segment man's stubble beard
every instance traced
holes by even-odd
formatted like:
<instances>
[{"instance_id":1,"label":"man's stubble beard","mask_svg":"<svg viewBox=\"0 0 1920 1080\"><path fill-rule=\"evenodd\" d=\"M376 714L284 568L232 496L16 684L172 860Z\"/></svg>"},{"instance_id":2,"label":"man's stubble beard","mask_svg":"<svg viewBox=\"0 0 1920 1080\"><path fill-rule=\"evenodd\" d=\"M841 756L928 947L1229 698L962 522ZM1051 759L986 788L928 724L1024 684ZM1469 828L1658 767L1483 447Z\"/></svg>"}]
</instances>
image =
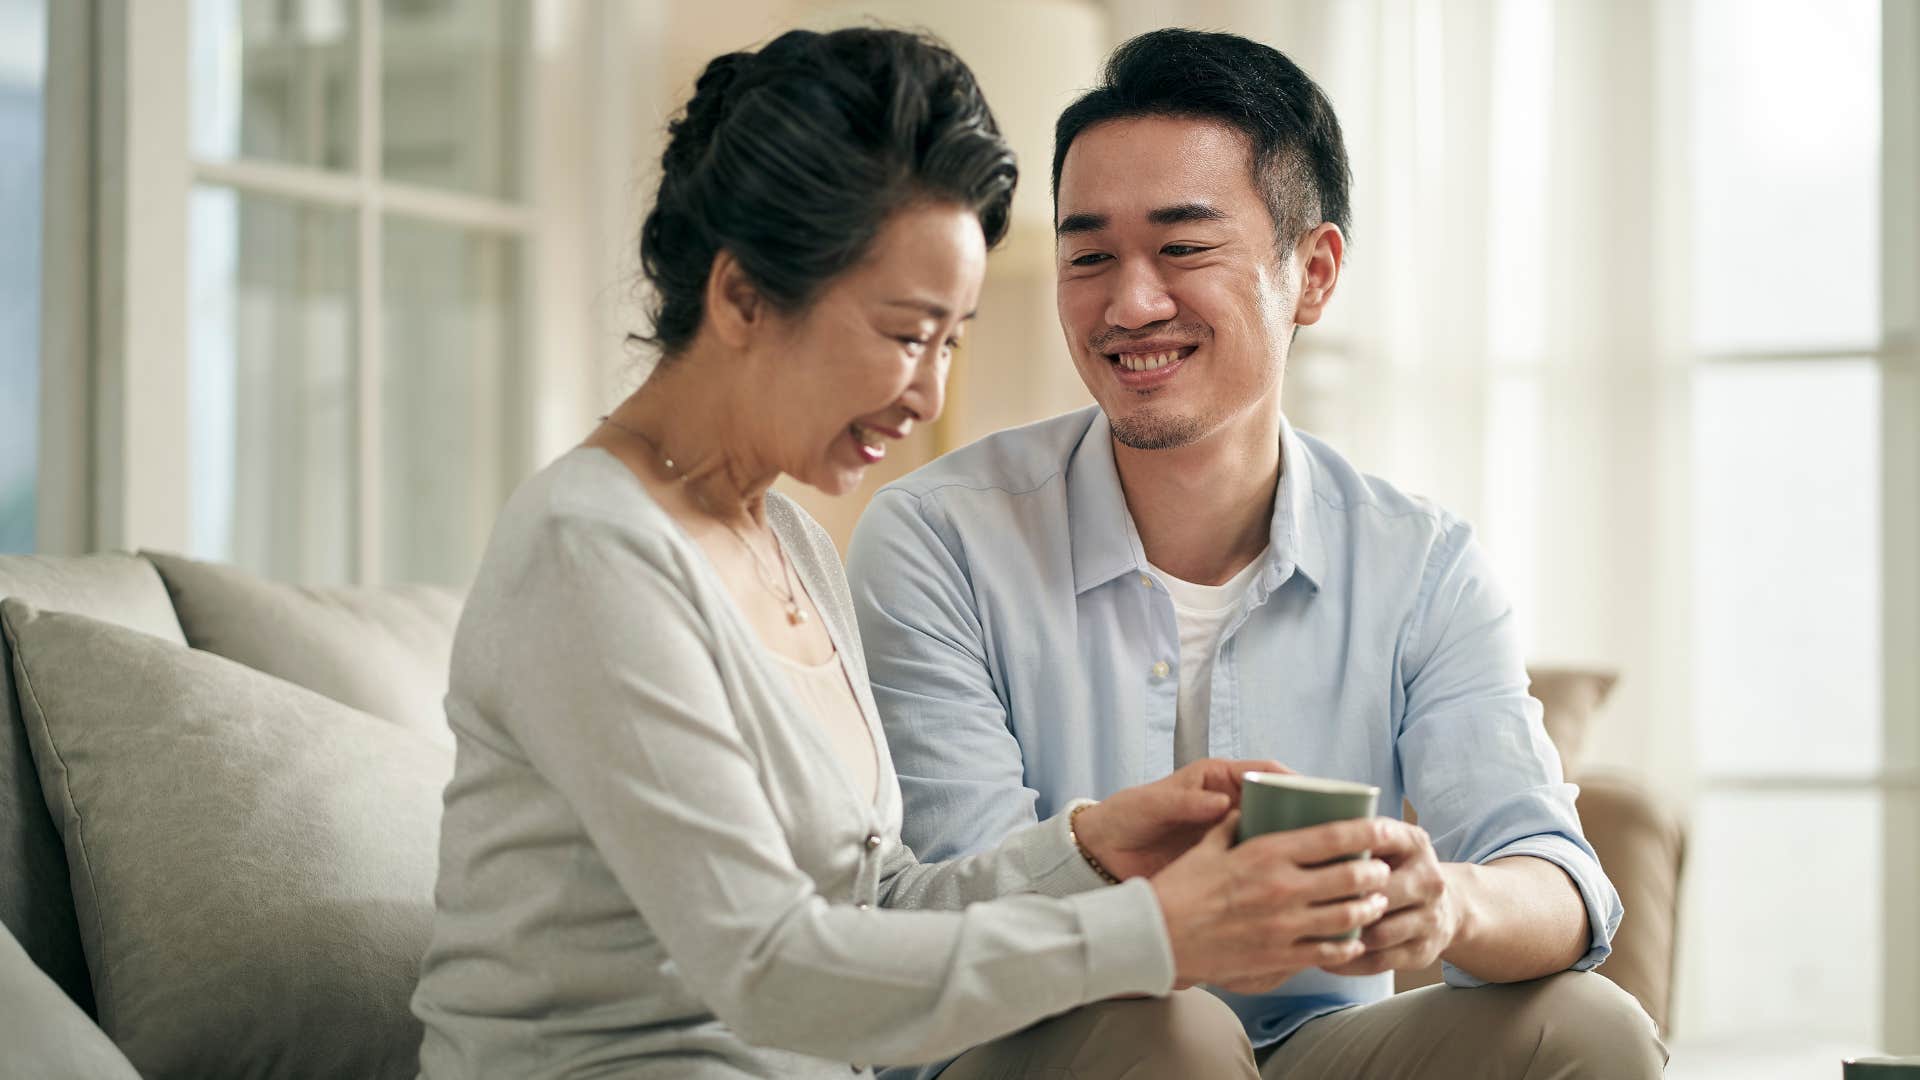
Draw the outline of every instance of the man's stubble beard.
<instances>
[{"instance_id":1,"label":"man's stubble beard","mask_svg":"<svg viewBox=\"0 0 1920 1080\"><path fill-rule=\"evenodd\" d=\"M1179 448L1195 442L1204 434L1205 426L1198 417L1185 415L1167 416L1149 416L1110 417L1110 428L1114 438L1123 445L1136 450L1162 450Z\"/></svg>"},{"instance_id":2,"label":"man's stubble beard","mask_svg":"<svg viewBox=\"0 0 1920 1080\"><path fill-rule=\"evenodd\" d=\"M1204 436L1208 427L1201 417L1188 415L1158 416L1150 413L1142 416L1109 417L1111 433L1122 445L1139 450L1158 450L1173 449L1188 445ZM1212 344L1213 330L1205 324L1190 320L1171 324L1167 329L1173 336L1197 346ZM1089 343L1089 352L1100 355L1134 335L1111 332L1097 337Z\"/></svg>"}]
</instances>

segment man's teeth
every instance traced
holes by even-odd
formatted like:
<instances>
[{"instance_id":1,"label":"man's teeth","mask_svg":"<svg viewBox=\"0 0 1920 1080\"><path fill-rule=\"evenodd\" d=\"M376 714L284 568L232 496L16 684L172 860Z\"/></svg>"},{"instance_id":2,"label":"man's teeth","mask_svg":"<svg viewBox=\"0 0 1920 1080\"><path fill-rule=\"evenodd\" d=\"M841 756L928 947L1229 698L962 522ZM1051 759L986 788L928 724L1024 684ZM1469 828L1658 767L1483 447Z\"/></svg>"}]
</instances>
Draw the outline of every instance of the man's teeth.
<instances>
[{"instance_id":1,"label":"man's teeth","mask_svg":"<svg viewBox=\"0 0 1920 1080\"><path fill-rule=\"evenodd\" d=\"M1171 350L1162 352L1149 354L1117 354L1117 359L1120 365L1131 371L1150 371L1163 367L1179 358L1179 350Z\"/></svg>"}]
</instances>

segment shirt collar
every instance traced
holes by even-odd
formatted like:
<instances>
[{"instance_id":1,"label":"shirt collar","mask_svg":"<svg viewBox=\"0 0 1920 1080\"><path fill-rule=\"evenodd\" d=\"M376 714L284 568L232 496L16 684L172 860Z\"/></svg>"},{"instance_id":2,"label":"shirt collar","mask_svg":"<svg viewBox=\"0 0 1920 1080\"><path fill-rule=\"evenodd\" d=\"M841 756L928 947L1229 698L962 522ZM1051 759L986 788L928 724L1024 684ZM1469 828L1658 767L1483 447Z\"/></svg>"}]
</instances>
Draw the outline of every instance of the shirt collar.
<instances>
[{"instance_id":1,"label":"shirt collar","mask_svg":"<svg viewBox=\"0 0 1920 1080\"><path fill-rule=\"evenodd\" d=\"M1148 572L1148 562L1124 498L1113 454L1110 425L1105 415L1095 406L1090 424L1071 457L1066 480L1071 554L1076 596L1125 574ZM1282 416L1283 469L1277 490L1266 567L1254 585L1256 603L1297 572L1317 590L1325 562L1318 524L1312 512L1312 468L1306 447Z\"/></svg>"},{"instance_id":2,"label":"shirt collar","mask_svg":"<svg viewBox=\"0 0 1920 1080\"><path fill-rule=\"evenodd\" d=\"M1281 418L1282 468L1270 530L1269 563L1279 572L1262 575L1272 579L1271 587L1276 587L1293 573L1299 573L1317 590L1323 579L1325 559L1318 517L1314 513L1313 464L1306 446L1283 414Z\"/></svg>"},{"instance_id":3,"label":"shirt collar","mask_svg":"<svg viewBox=\"0 0 1920 1080\"><path fill-rule=\"evenodd\" d=\"M1076 596L1130 572L1144 572L1147 559L1125 501L1114 460L1109 420L1096 405L1090 409L1092 421L1072 455L1066 478L1069 528Z\"/></svg>"}]
</instances>

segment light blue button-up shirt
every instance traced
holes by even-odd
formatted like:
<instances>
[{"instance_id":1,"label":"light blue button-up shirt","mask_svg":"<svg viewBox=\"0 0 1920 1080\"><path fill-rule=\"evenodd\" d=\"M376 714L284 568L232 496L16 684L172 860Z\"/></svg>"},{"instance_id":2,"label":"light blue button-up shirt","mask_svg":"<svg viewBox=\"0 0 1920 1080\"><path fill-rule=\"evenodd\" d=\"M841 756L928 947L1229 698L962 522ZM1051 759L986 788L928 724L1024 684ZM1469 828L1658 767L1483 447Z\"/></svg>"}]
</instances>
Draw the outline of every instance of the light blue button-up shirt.
<instances>
[{"instance_id":1,"label":"light blue button-up shirt","mask_svg":"<svg viewBox=\"0 0 1920 1080\"><path fill-rule=\"evenodd\" d=\"M849 550L849 575L873 686L905 797L905 841L927 861L989 849L1011 831L1057 812L1075 797L1100 797L1172 772L1180 651L1173 601L1154 578L1123 496L1105 416L1092 407L982 439L881 489L860 522ZM1587 841L1528 685L1513 613L1467 523L1360 472L1323 443L1283 425L1283 465L1264 565L1225 628L1213 666L1207 748L1214 757L1277 759L1299 772L1377 784L1384 814L1411 802L1442 860L1481 863L1517 854L1559 865L1578 887L1589 916L1592 944L1575 969L1591 968L1606 957L1623 908ZM1255 1046L1274 1043L1314 1016L1390 996L1393 976L1345 977L1310 969L1263 996L1220 993L1241 1017ZM1469 987L1478 981L1448 965L1448 982Z\"/></svg>"}]
</instances>

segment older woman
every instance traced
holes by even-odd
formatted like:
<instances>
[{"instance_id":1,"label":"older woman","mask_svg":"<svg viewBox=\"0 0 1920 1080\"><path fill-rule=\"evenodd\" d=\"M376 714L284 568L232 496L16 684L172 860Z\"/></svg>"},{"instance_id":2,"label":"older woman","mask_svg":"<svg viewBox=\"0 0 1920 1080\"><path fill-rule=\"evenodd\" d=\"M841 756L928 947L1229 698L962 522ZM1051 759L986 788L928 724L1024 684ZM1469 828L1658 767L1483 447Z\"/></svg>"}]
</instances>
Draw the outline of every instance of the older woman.
<instances>
[{"instance_id":1,"label":"older woman","mask_svg":"<svg viewBox=\"0 0 1920 1080\"><path fill-rule=\"evenodd\" d=\"M1006 230L1015 164L966 68L940 46L908 33L865 29L784 35L761 50L713 60L671 134L657 199L641 236L642 263L656 293L660 367L587 440L521 487L500 517L458 631L447 711L458 742L457 770L446 794L436 929L414 1005L426 1025L421 1068L427 1076L845 1077L868 1063L933 1061L1100 998L1142 994L1141 1020L1192 1034L1176 984L1270 985L1296 969L1351 959L1358 944L1313 940L1365 922L1384 875L1376 862L1301 873L1257 842L1228 850L1240 763L1206 762L1035 826L988 854L923 866L898 841L901 800L875 714L842 570L822 530L769 486L783 474L832 494L849 491L892 442L939 413L949 359L980 292L986 253ZM1244 1037L1229 1015L1202 1037L1169 1038L1138 1075L1254 1075ZM1260 902L1278 888L1315 888L1328 900L1318 924L1276 932Z\"/></svg>"}]
</instances>

